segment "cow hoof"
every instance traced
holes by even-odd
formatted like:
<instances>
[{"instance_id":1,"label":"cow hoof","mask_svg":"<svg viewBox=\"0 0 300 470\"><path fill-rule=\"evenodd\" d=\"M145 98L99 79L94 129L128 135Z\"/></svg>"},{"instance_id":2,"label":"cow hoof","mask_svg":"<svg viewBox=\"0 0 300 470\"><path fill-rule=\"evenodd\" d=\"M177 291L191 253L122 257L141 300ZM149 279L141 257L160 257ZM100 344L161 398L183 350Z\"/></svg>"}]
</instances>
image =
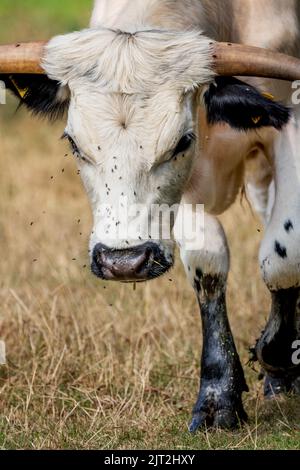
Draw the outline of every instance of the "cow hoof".
<instances>
[{"instance_id":1,"label":"cow hoof","mask_svg":"<svg viewBox=\"0 0 300 470\"><path fill-rule=\"evenodd\" d=\"M297 378L293 380L292 385L292 392L297 395L300 395L300 376L297 377Z\"/></svg>"},{"instance_id":2,"label":"cow hoof","mask_svg":"<svg viewBox=\"0 0 300 470\"><path fill-rule=\"evenodd\" d=\"M202 406L199 402L195 408L193 415L192 421L189 427L189 431L193 433L204 427L215 428L230 429L230 430L238 428L242 424L247 421L247 415L243 407L241 398L233 400L234 399L226 399L222 398L219 403L216 399L208 401L206 399Z\"/></svg>"},{"instance_id":3,"label":"cow hoof","mask_svg":"<svg viewBox=\"0 0 300 470\"><path fill-rule=\"evenodd\" d=\"M284 377L273 377L267 374L265 378L264 389L264 397L267 399L273 399L280 395L285 394L293 394L300 395L300 377L292 378L288 376Z\"/></svg>"},{"instance_id":4,"label":"cow hoof","mask_svg":"<svg viewBox=\"0 0 300 470\"><path fill-rule=\"evenodd\" d=\"M266 375L264 385L264 396L266 399L271 400L275 398L279 395L286 393L289 393L291 390L291 380L287 378L283 377L279 378L271 377L270 375Z\"/></svg>"},{"instance_id":5,"label":"cow hoof","mask_svg":"<svg viewBox=\"0 0 300 470\"><path fill-rule=\"evenodd\" d=\"M245 412L241 414L236 411L238 410L226 409L221 410L217 410L212 417L211 412L200 412L193 415L192 421L189 427L189 432L194 433L198 430L205 427L214 428L219 428L224 429L231 430L239 428L241 424L247 420L247 416Z\"/></svg>"}]
</instances>

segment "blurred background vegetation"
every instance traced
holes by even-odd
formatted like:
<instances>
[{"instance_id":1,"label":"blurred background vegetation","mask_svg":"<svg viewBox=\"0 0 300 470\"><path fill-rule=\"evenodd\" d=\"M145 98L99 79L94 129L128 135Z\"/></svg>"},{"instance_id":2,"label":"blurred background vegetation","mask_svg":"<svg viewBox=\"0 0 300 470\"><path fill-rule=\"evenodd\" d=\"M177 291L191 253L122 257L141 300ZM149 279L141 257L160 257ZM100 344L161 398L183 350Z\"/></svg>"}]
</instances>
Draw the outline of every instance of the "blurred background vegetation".
<instances>
[{"instance_id":1,"label":"blurred background vegetation","mask_svg":"<svg viewBox=\"0 0 300 470\"><path fill-rule=\"evenodd\" d=\"M8 42L47 39L54 35L87 27L92 10L93 0L0 0L0 42Z\"/></svg>"}]
</instances>

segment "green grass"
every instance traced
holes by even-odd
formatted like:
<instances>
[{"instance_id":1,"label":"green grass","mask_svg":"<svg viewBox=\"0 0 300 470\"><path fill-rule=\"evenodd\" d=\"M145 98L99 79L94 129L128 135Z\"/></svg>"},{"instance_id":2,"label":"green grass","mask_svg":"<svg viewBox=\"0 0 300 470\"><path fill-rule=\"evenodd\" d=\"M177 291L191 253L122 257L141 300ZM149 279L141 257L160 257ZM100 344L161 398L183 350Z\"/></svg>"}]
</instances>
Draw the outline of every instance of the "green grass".
<instances>
[{"instance_id":1,"label":"green grass","mask_svg":"<svg viewBox=\"0 0 300 470\"><path fill-rule=\"evenodd\" d=\"M137 412L133 411L130 415L121 413L117 421L113 411L107 412L105 418L95 417L99 412L96 405L96 392L90 392L88 398L86 392L75 391L68 387L60 387L53 405L60 418L60 422L49 410L45 412L44 397L37 395L33 398L24 422L19 411L9 423L4 417L0 421L0 448L4 449L27 448L94 449L155 449L234 450L289 450L300 449L299 407L300 403L299 399L290 399L274 407L274 403L260 404L257 409L257 416L251 415L250 422L241 429L234 432L217 430L203 431L192 435L187 432L187 424L190 418L189 412L180 410L179 404L172 400L172 408L178 412L162 416L156 415L156 410L161 409L162 404L159 398L148 397L147 406L153 407L153 414L149 413L147 420ZM22 407L22 403L26 401L26 394L16 390L16 402L11 404L11 408L15 410L17 406ZM42 414L37 413L39 408L43 410ZM269 429L272 421L272 430Z\"/></svg>"}]
</instances>

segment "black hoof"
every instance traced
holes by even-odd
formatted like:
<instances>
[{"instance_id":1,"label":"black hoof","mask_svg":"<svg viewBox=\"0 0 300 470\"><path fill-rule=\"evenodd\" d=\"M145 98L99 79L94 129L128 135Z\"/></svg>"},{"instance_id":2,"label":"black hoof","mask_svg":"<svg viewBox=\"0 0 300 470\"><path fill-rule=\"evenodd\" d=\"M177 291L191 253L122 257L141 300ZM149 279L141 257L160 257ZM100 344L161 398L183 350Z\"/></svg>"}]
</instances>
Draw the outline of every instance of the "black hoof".
<instances>
[{"instance_id":1,"label":"black hoof","mask_svg":"<svg viewBox=\"0 0 300 470\"><path fill-rule=\"evenodd\" d=\"M229 398L224 396L216 398L207 398L201 403L198 402L194 410L192 421L189 427L189 431L193 433L204 427L213 428L220 428L230 430L235 429L240 427L240 425L247 421L247 415L243 407L242 401L240 397Z\"/></svg>"},{"instance_id":2,"label":"black hoof","mask_svg":"<svg viewBox=\"0 0 300 470\"><path fill-rule=\"evenodd\" d=\"M266 399L272 399L279 395L284 394L293 394L300 395L300 377L292 378L288 375L283 377L273 377L267 374L265 378L264 389L264 395Z\"/></svg>"},{"instance_id":3,"label":"black hoof","mask_svg":"<svg viewBox=\"0 0 300 470\"><path fill-rule=\"evenodd\" d=\"M280 394L289 393L291 390L292 383L290 379L288 378L280 377L282 378L277 378L266 375L264 385L264 397L267 399L273 399Z\"/></svg>"},{"instance_id":4,"label":"black hoof","mask_svg":"<svg viewBox=\"0 0 300 470\"><path fill-rule=\"evenodd\" d=\"M194 413L190 426L189 427L189 431L192 433L194 433L199 429L205 425L207 418L207 413L204 412Z\"/></svg>"},{"instance_id":5,"label":"black hoof","mask_svg":"<svg viewBox=\"0 0 300 470\"><path fill-rule=\"evenodd\" d=\"M293 380L292 385L292 392L297 395L300 395L300 376L298 377L297 378Z\"/></svg>"}]
</instances>

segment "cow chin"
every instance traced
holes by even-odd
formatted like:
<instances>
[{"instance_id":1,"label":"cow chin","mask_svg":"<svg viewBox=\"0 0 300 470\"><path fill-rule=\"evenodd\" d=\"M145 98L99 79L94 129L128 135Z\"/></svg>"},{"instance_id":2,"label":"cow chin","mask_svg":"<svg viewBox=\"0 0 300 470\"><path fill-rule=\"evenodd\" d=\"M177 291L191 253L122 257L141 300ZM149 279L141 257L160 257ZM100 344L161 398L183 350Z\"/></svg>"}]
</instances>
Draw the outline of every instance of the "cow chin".
<instances>
[{"instance_id":1,"label":"cow chin","mask_svg":"<svg viewBox=\"0 0 300 470\"><path fill-rule=\"evenodd\" d=\"M129 282L133 283L138 282L145 282L159 277L167 272L173 265L173 255L166 256L164 252L159 245L153 242L147 242L140 245L121 249L117 249L109 247L99 242L93 249L91 270L98 278L109 281Z\"/></svg>"}]
</instances>

